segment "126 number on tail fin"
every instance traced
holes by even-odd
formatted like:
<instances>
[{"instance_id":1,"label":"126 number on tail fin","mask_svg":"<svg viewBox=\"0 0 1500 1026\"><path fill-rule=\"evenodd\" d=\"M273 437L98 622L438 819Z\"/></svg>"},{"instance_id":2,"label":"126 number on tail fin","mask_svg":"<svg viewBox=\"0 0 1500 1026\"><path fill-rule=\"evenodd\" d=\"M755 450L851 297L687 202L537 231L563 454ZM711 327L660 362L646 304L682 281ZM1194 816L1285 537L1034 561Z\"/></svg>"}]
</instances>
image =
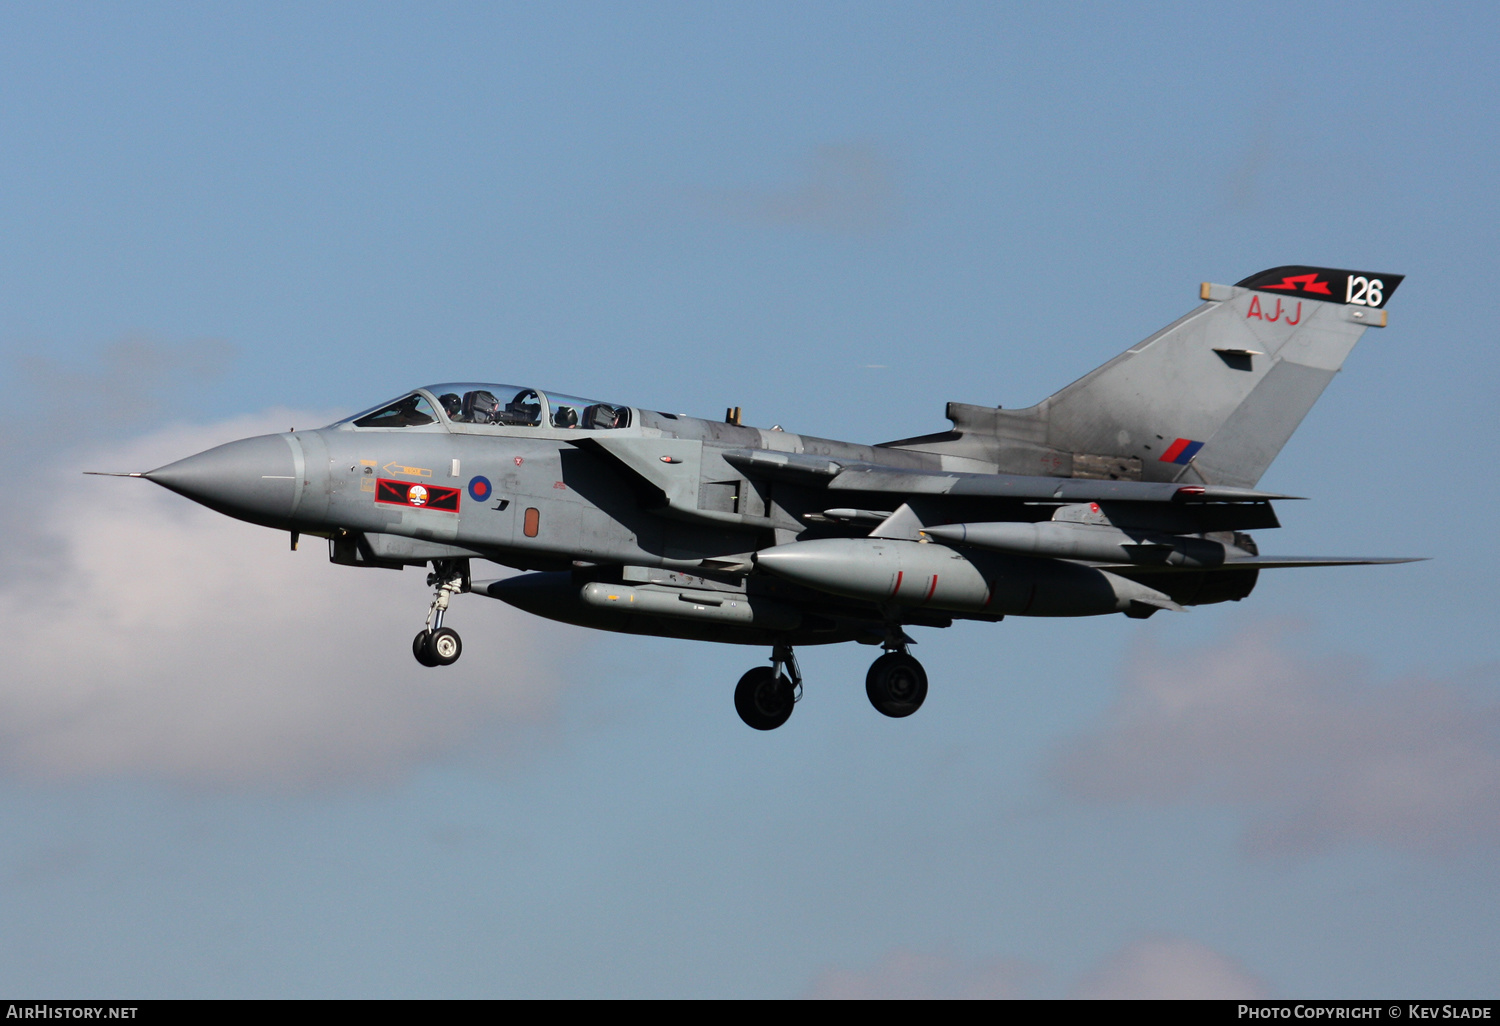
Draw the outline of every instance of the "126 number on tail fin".
<instances>
[{"instance_id":1,"label":"126 number on tail fin","mask_svg":"<svg viewBox=\"0 0 1500 1026\"><path fill-rule=\"evenodd\" d=\"M1383 300L1384 283L1380 278L1368 279L1363 276L1351 276L1347 279L1345 303L1352 304L1379 307Z\"/></svg>"}]
</instances>

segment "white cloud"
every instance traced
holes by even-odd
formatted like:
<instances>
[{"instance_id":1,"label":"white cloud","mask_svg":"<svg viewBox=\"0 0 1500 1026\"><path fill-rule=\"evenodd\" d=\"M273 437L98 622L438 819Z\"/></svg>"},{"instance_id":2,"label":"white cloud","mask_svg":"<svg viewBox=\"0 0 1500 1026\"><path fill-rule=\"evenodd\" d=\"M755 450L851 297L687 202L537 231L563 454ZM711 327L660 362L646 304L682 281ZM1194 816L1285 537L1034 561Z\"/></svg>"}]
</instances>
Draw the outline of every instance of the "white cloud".
<instances>
[{"instance_id":1,"label":"white cloud","mask_svg":"<svg viewBox=\"0 0 1500 1026\"><path fill-rule=\"evenodd\" d=\"M300 787L384 779L546 715L564 681L541 665L554 631L544 623L489 599L459 596L448 620L466 636L466 655L452 668L425 669L410 656L410 639L421 626L429 595L420 572L346 568L328 564L323 540L306 538L299 553L289 552L287 535L230 520L144 481L80 476L80 469L147 470L233 438L323 423L331 418L281 411L206 427L168 429L136 441L90 452L85 461L68 457L6 514L6 519L32 518L43 527L28 537L46 550L24 565L46 572L10 572L0 583L0 621L8 627L0 644L0 772L34 778L67 779L119 774L147 776L193 786Z\"/></svg>"},{"instance_id":2,"label":"white cloud","mask_svg":"<svg viewBox=\"0 0 1500 1026\"><path fill-rule=\"evenodd\" d=\"M1020 997L1023 984L1035 975L1034 969L1019 960L1001 959L971 963L945 956L897 949L887 953L875 966L863 971L838 968L826 970L813 983L807 995L812 998L858 1000L999 999Z\"/></svg>"},{"instance_id":3,"label":"white cloud","mask_svg":"<svg viewBox=\"0 0 1500 1026\"><path fill-rule=\"evenodd\" d=\"M1238 806L1251 814L1246 843L1260 853L1305 853L1346 841L1374 842L1413 852L1433 853L1494 839L1500 831L1500 707L1483 703L1455 684L1417 678L1374 684L1355 666L1313 662L1289 653L1277 629L1261 627L1224 644L1176 654L1145 648L1130 660L1122 693L1099 729L1069 741L1052 764L1055 778L1070 795L1093 802L1197 802Z\"/></svg>"},{"instance_id":4,"label":"white cloud","mask_svg":"<svg viewBox=\"0 0 1500 1026\"><path fill-rule=\"evenodd\" d=\"M1105 961L1083 981L1075 996L1090 999L1127 999L1240 1000L1268 997L1265 985L1225 956L1197 942L1173 938L1147 938L1130 943Z\"/></svg>"}]
</instances>

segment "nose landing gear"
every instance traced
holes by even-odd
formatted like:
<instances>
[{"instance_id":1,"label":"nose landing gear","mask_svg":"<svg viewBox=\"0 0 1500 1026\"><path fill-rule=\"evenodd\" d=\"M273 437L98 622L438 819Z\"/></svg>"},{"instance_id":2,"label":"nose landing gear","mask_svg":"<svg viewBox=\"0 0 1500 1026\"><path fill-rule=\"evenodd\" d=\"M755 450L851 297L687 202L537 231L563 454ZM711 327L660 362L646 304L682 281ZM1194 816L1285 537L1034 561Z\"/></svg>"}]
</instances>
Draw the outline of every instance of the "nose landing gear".
<instances>
[{"instance_id":1,"label":"nose landing gear","mask_svg":"<svg viewBox=\"0 0 1500 1026\"><path fill-rule=\"evenodd\" d=\"M755 667L743 675L735 689L735 704L737 712L747 725L758 730L771 730L785 724L802 692L802 678L791 644L780 643L774 646L771 666Z\"/></svg>"},{"instance_id":2,"label":"nose landing gear","mask_svg":"<svg viewBox=\"0 0 1500 1026\"><path fill-rule=\"evenodd\" d=\"M420 664L430 667L450 665L458 660L463 649L460 635L451 628L442 626L451 595L468 590L470 580L467 560L443 560L434 562L434 572L428 575L427 584L436 588L424 628L413 640L413 655Z\"/></svg>"},{"instance_id":3,"label":"nose landing gear","mask_svg":"<svg viewBox=\"0 0 1500 1026\"><path fill-rule=\"evenodd\" d=\"M876 710L889 717L898 718L909 716L920 708L927 694L928 682L924 667L906 651L911 641L899 628L888 636L885 644L886 652L875 660L867 673L866 684L867 696Z\"/></svg>"}]
</instances>

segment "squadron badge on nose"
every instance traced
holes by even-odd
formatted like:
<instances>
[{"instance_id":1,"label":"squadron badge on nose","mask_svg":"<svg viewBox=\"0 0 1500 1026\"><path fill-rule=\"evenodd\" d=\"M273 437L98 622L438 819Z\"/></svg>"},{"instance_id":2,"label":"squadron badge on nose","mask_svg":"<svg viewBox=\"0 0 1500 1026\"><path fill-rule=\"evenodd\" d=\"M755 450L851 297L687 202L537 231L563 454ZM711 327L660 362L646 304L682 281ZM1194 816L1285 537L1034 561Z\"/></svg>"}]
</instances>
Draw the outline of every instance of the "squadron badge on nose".
<instances>
[{"instance_id":1,"label":"squadron badge on nose","mask_svg":"<svg viewBox=\"0 0 1500 1026\"><path fill-rule=\"evenodd\" d=\"M459 512L460 489L433 485L425 485L388 479L377 479L375 502L417 508L422 508L455 513Z\"/></svg>"}]
</instances>

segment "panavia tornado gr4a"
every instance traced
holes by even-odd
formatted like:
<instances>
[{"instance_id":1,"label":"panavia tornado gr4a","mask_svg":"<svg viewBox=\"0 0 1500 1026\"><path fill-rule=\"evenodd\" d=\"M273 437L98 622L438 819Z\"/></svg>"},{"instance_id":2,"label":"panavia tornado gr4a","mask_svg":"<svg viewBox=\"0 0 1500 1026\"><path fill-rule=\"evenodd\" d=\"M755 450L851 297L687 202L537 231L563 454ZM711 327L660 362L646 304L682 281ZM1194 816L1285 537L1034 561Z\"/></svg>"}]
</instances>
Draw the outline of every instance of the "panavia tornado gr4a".
<instances>
[{"instance_id":1,"label":"panavia tornado gr4a","mask_svg":"<svg viewBox=\"0 0 1500 1026\"><path fill-rule=\"evenodd\" d=\"M332 563L367 568L427 567L435 595L412 652L424 667L450 665L461 656L461 638L444 620L452 595L496 598L543 617L605 630L767 647L772 657L739 680L734 703L746 724L765 731L786 722L802 689L794 646L856 641L884 649L867 674L867 694L877 711L896 718L916 712L927 693L926 673L908 652L909 628L1018 616L1150 615L1249 596L1262 569L1402 561L1378 559L1262 556L1248 531L1279 527L1272 501L1289 497L1256 490L1258 481L1367 328L1386 326L1385 305L1403 278L1397 275L1289 265L1257 273L1233 286L1202 284L1198 308L1042 402L1016 411L950 402L951 430L869 446L741 425L738 408L719 422L498 383L445 383L424 387L322 429L256 437L230 443L138 475L229 516L280 530L327 539ZM528 571L496 581L474 578L476 560Z\"/></svg>"}]
</instances>

